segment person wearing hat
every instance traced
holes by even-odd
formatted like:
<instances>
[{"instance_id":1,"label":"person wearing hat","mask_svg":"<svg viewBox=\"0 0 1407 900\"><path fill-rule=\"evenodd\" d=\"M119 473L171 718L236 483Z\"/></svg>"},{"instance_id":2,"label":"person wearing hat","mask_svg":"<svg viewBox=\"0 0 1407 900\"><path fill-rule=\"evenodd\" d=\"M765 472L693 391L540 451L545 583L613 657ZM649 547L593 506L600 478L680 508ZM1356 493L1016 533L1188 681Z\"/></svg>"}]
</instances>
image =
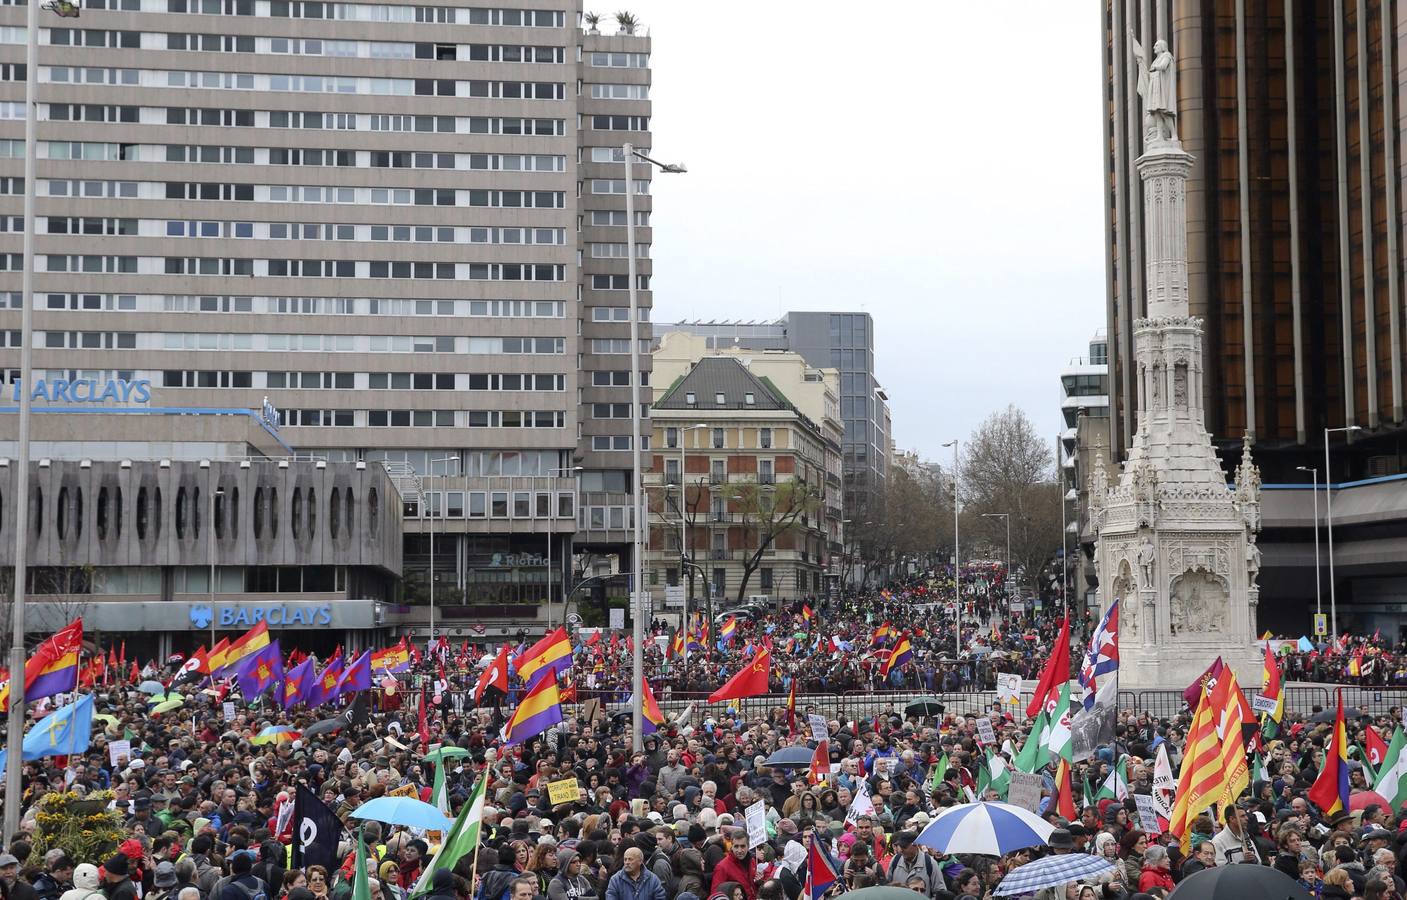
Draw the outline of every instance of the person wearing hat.
<instances>
[{"instance_id":1,"label":"person wearing hat","mask_svg":"<svg viewBox=\"0 0 1407 900\"><path fill-rule=\"evenodd\" d=\"M19 877L19 859L12 853L0 854L0 885L4 890L5 896L11 900L36 900L37 895L35 889L29 884Z\"/></svg>"},{"instance_id":2,"label":"person wearing hat","mask_svg":"<svg viewBox=\"0 0 1407 900\"><path fill-rule=\"evenodd\" d=\"M165 900L174 896L173 891L178 883L175 864L170 861L161 861L156 867L153 877L153 890L147 894L145 900Z\"/></svg>"},{"instance_id":3,"label":"person wearing hat","mask_svg":"<svg viewBox=\"0 0 1407 900\"><path fill-rule=\"evenodd\" d=\"M894 840L900 851L892 858L886 875L888 883L902 886L906 885L911 877L916 877L922 880L926 887L927 896L934 898L939 890L946 890L946 884L941 868L936 861L915 842L917 835L909 830L897 834Z\"/></svg>"},{"instance_id":4,"label":"person wearing hat","mask_svg":"<svg viewBox=\"0 0 1407 900\"><path fill-rule=\"evenodd\" d=\"M130 868L128 857L121 853L117 853L108 859L103 866L103 892L107 900L137 900L137 893L135 887L129 878Z\"/></svg>"}]
</instances>

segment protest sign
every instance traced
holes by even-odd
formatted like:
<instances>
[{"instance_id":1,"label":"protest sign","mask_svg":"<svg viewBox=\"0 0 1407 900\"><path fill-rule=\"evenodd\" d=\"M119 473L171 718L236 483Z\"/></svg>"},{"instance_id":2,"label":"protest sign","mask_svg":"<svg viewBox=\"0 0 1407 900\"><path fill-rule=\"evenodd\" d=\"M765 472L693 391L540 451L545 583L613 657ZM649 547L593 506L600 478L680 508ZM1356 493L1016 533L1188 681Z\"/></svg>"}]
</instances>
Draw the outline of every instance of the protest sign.
<instances>
[{"instance_id":1,"label":"protest sign","mask_svg":"<svg viewBox=\"0 0 1407 900\"><path fill-rule=\"evenodd\" d=\"M748 845L750 849L765 845L768 841L765 813L765 801L759 800L749 806L745 810L745 819L748 836Z\"/></svg>"},{"instance_id":2,"label":"protest sign","mask_svg":"<svg viewBox=\"0 0 1407 900\"><path fill-rule=\"evenodd\" d=\"M575 777L552 782L548 782L547 786L549 801L553 805L576 802L580 799L580 785Z\"/></svg>"},{"instance_id":3,"label":"protest sign","mask_svg":"<svg viewBox=\"0 0 1407 900\"><path fill-rule=\"evenodd\" d=\"M1010 782L1007 803L1032 811L1037 813L1041 797L1042 783L1041 775L1029 774L1013 770L1009 772Z\"/></svg>"}]
</instances>

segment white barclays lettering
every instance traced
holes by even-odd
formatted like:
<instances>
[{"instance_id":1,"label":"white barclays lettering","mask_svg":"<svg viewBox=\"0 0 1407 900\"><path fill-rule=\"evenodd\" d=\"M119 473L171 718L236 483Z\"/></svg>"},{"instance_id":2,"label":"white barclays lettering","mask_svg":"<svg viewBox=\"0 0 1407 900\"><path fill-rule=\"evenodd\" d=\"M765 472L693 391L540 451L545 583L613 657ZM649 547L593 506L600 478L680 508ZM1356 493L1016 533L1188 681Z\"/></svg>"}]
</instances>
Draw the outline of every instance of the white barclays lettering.
<instances>
[{"instance_id":1,"label":"white barclays lettering","mask_svg":"<svg viewBox=\"0 0 1407 900\"><path fill-rule=\"evenodd\" d=\"M332 624L331 606L325 604L314 607L292 607L281 605L246 607L223 607L219 609L219 625L223 627L251 626L265 620L270 626L327 626Z\"/></svg>"},{"instance_id":2,"label":"white barclays lettering","mask_svg":"<svg viewBox=\"0 0 1407 900\"><path fill-rule=\"evenodd\" d=\"M129 381L121 379L111 379L101 382L95 379L58 379L48 380L41 378L35 380L31 395L31 401L41 400L50 403L101 403L111 401L115 402L145 404L151 402L150 380ZM20 398L20 382L16 378L11 397L17 403Z\"/></svg>"}]
</instances>

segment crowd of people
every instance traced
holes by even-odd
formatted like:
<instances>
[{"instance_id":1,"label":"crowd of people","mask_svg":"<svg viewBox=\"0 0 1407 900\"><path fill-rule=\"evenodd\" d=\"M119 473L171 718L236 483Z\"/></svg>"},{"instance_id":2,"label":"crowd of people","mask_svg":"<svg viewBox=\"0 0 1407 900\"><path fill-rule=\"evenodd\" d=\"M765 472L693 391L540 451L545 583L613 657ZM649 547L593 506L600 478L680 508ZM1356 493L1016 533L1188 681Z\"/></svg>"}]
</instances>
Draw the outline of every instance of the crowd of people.
<instances>
[{"instance_id":1,"label":"crowd of people","mask_svg":"<svg viewBox=\"0 0 1407 900\"><path fill-rule=\"evenodd\" d=\"M407 900L445 835L353 817L369 799L409 794L430 801L438 773L423 755L436 746L468 751L444 764L443 797L453 818L486 781L478 846L423 884L416 896L452 900L801 900L812 870L807 847L819 844L836 861L838 881L826 894L891 884L932 900L990 898L1005 876L1047 855L1092 854L1113 863L1101 875L1041 889L1037 900L1112 900L1168 896L1182 880L1205 868L1252 863L1280 870L1318 899L1401 898L1407 873L1407 816L1379 801L1328 816L1306 797L1322 765L1330 725L1309 722L1311 710L1288 708L1276 738L1263 741L1265 766L1238 801L1193 819L1186 835L1141 828L1137 797L1152 792L1154 757L1162 746L1176 772L1191 712L1163 719L1120 709L1115 740L1074 765L1071 784L1102 786L1122 760L1128 793L1080 792L1073 817L1056 809L1056 765L1044 767L1038 811L1056 827L1047 843L999 855L945 855L919 838L937 815L958 804L1004 796L991 782L994 756L1010 764L1031 728L1019 709L996 707L985 719L934 711L843 718L830 700L838 692L896 685L875 678L872 632L888 621L912 638L915 656L903 686L933 686L956 637L939 601L929 603L920 579L876 593L748 619L722 648L696 653L686 668L668 654L650 655L656 694L713 690L736 669L744 647L794 640L808 616L824 616L825 636L852 644L853 650L775 652L772 688L780 695L798 683L796 709L779 704L747 715L728 705L701 706L683 721L671 719L634 747L627 717L564 702L564 720L524 743L503 743L500 727L511 698L464 707L410 691L405 704L380 704L334 731L306 734L327 712L239 704L229 719L219 691L190 691L180 709L157 715L132 685L92 688L98 714L92 744L81 753L24 761L20 806L21 827L0 852L0 900L352 900L358 832L370 857L369 900ZM300 833L287 810L301 786L316 795L346 826L332 865L293 865ZM964 651L981 642L1033 677L1054 637L1052 621L1037 617L998 633L974 609ZM827 719L830 773L767 765L769 755L790 745L816 746L806 724L811 712ZM603 687L627 678L607 639L605 666L584 643L569 673L583 687L592 674ZM472 685L475 665L441 676L442 661L425 654L418 675ZM1349 740L1363 746L1366 725L1391 733L1394 716L1348 722ZM743 810L762 801L766 836L749 838ZM578 784L574 799L553 801L547 786L572 777ZM280 725L291 732L273 743L260 738ZM1367 789L1364 772L1354 770L1354 789Z\"/></svg>"}]
</instances>

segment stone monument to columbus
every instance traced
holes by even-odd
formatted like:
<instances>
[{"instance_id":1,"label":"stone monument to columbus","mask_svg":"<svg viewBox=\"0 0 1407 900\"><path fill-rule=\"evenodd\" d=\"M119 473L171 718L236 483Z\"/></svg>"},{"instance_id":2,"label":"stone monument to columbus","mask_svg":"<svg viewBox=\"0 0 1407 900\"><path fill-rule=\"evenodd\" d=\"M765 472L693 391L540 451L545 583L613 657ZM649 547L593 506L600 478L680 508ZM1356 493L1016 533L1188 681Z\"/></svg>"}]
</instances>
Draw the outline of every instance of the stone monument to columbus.
<instances>
[{"instance_id":1,"label":"stone monument to columbus","mask_svg":"<svg viewBox=\"0 0 1407 900\"><path fill-rule=\"evenodd\" d=\"M1137 161L1144 197L1146 317L1134 319L1133 379L1138 389L1138 427L1116 485L1109 484L1102 458L1096 460L1090 481L1090 513L1097 538L1095 552L1102 608L1118 603L1120 688L1186 687L1219 655L1234 668L1242 686L1259 687L1261 655L1255 647L1260 553L1255 543L1260 526L1260 475L1252 460L1250 435L1246 436L1233 487L1229 487L1206 430L1203 406L1203 321L1188 314L1186 182L1194 161L1178 140L1175 59L1163 40L1155 42L1151 61L1130 32L1143 109L1144 153Z\"/></svg>"}]
</instances>

